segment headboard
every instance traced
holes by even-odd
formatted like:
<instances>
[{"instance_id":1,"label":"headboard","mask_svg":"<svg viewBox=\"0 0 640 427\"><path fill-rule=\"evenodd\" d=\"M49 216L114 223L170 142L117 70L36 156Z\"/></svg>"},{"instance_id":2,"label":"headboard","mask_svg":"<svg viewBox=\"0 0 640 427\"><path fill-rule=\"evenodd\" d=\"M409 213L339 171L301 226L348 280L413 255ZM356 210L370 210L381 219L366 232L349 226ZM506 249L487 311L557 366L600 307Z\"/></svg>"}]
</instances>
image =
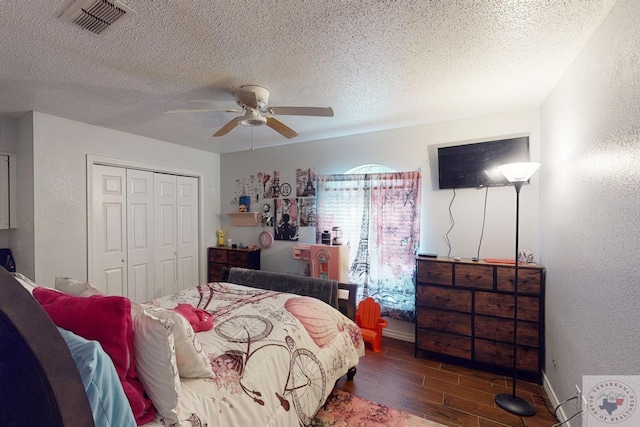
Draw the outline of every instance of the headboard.
<instances>
[{"instance_id":1,"label":"headboard","mask_svg":"<svg viewBox=\"0 0 640 427\"><path fill-rule=\"evenodd\" d=\"M29 292L4 269L0 267L0 385L0 425L7 426L40 425L67 427L77 427L94 426L91 408L81 379L66 343L49 317Z\"/></svg>"},{"instance_id":2,"label":"headboard","mask_svg":"<svg viewBox=\"0 0 640 427\"><path fill-rule=\"evenodd\" d=\"M219 280L238 284L281 292L289 292L301 295L313 296L335 307L352 320L355 321L357 285L304 276L235 267L223 267L220 272Z\"/></svg>"}]
</instances>

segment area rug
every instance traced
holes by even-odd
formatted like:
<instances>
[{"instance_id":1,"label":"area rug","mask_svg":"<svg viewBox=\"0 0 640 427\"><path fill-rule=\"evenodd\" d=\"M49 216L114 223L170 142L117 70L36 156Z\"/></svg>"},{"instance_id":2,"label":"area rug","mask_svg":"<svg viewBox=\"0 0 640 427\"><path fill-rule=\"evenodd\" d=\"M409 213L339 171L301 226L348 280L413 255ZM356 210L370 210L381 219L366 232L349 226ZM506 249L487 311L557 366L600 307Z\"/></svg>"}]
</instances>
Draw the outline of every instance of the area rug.
<instances>
[{"instance_id":1,"label":"area rug","mask_svg":"<svg viewBox=\"0 0 640 427\"><path fill-rule=\"evenodd\" d=\"M323 407L319 410L311 424L312 427L376 427L380 426L407 427L446 427L441 424L434 422L358 397L346 392L334 390L329 397Z\"/></svg>"}]
</instances>

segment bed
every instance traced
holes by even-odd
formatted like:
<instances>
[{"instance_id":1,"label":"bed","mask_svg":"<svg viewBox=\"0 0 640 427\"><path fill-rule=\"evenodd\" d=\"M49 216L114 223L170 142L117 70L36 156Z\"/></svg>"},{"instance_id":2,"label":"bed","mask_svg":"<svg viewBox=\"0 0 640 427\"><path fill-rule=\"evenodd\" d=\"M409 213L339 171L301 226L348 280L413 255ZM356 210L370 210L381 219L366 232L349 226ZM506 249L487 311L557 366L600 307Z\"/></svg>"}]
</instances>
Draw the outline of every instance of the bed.
<instances>
[{"instance_id":1,"label":"bed","mask_svg":"<svg viewBox=\"0 0 640 427\"><path fill-rule=\"evenodd\" d=\"M32 393L42 405L45 400L50 418L45 425L88 426L87 417L93 418L95 425L111 425L96 416L86 390L87 381L72 369L74 361L59 327L64 329L103 328L98 332L111 334L129 319L131 332L122 336L115 346L107 340L99 341L114 362L110 373L122 381L121 391L110 382L111 392L101 394L112 396L124 391L137 424L149 427L164 426L245 425L268 426L291 425L310 425L315 414L329 395L335 382L344 375L353 376L360 357L364 355L364 346L358 325L337 309L339 305L334 297L338 292L333 283L329 303L314 297L220 281L192 288L142 304L137 304L122 297L95 295L97 291L84 281L62 291L31 284L33 296L6 272L0 270L0 310L5 330L0 338L12 337L11 347L18 336L35 356L35 371L46 392L38 394L28 390L21 393L27 399ZM9 402L6 397L0 403L0 418L8 411L3 406L9 404L18 415L34 405L25 400ZM296 281L295 276L270 276L268 283ZM129 396L141 387L143 392L138 405ZM122 412L122 408L104 411L107 418ZM86 321L98 313L111 313L97 321ZM111 355L129 346L130 355ZM97 307L105 302L114 305L117 309ZM260 280L260 274L251 273L252 280ZM245 272L236 272L236 279L244 277ZM96 385L96 373L94 368L92 384ZM136 373L132 376L131 368L135 363ZM298 293L308 293L308 286Z\"/></svg>"}]
</instances>

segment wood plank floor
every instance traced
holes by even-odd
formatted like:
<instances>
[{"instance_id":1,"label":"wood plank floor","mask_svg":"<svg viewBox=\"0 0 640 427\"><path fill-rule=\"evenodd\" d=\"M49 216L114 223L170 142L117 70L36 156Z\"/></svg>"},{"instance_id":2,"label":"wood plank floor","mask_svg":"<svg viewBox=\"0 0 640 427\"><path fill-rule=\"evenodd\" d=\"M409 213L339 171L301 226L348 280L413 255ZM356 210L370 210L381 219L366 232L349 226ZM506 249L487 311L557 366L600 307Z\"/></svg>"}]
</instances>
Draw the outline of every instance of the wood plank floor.
<instances>
[{"instance_id":1,"label":"wood plank floor","mask_svg":"<svg viewBox=\"0 0 640 427\"><path fill-rule=\"evenodd\" d=\"M535 416L522 418L509 413L494 404L494 394L513 392L511 378L420 358L414 358L414 344L384 337L381 353L373 353L367 345L366 355L360 361L355 378L351 383L343 377L337 384L336 388L391 407L453 427L549 427L558 421L552 416L553 408L542 386L533 383L517 381L517 394L534 405L537 411Z\"/></svg>"}]
</instances>

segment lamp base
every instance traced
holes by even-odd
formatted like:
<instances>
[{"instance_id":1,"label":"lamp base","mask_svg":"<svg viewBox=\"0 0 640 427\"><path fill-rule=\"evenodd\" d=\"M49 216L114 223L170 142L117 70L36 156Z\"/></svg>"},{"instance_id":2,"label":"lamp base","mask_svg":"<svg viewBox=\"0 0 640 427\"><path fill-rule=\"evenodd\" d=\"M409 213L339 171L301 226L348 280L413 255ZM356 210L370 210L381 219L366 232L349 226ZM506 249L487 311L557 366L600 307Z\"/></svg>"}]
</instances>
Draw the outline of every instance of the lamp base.
<instances>
[{"instance_id":1,"label":"lamp base","mask_svg":"<svg viewBox=\"0 0 640 427\"><path fill-rule=\"evenodd\" d=\"M513 394L504 393L496 395L494 400L496 404L505 410L513 414L521 416L529 417L534 415L537 411L527 401L521 398L516 396L514 398Z\"/></svg>"}]
</instances>

